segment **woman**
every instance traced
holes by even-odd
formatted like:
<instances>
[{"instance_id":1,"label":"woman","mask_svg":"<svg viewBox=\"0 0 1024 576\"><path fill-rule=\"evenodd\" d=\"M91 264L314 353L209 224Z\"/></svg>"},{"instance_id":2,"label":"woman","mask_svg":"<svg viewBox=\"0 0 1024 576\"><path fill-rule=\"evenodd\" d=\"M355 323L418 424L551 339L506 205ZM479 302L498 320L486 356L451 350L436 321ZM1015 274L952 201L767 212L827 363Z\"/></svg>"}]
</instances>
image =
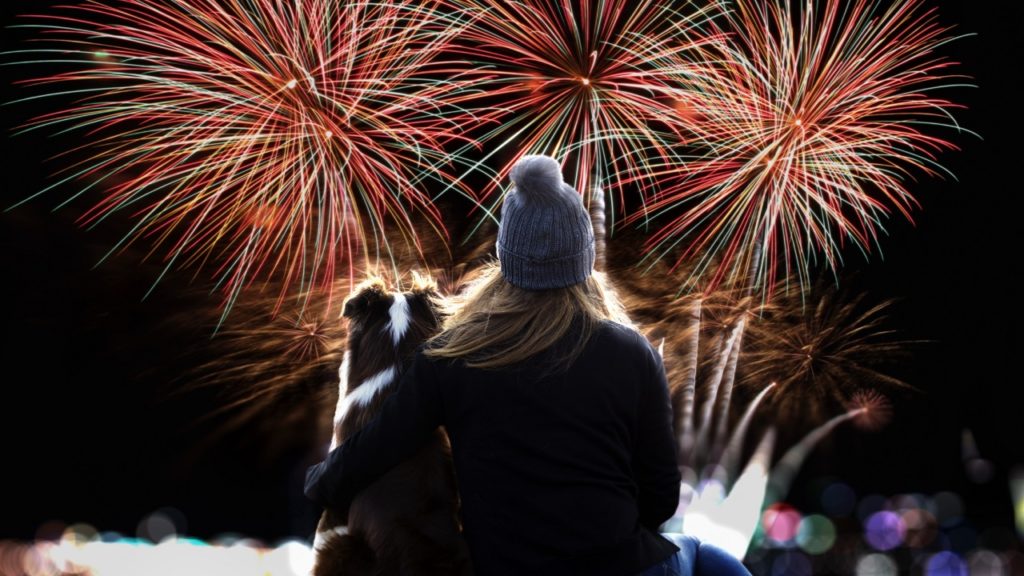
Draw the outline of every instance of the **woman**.
<instances>
[{"instance_id":1,"label":"woman","mask_svg":"<svg viewBox=\"0 0 1024 576\"><path fill-rule=\"evenodd\" d=\"M678 536L671 541L658 533L658 527L673 514L678 504L680 480L665 371L659 355L642 335L630 326L618 303L593 270L595 255L593 229L579 194L563 182L558 162L547 156L525 156L510 171L514 186L504 200L497 242L498 265L485 270L448 317L441 333L420 350L396 393L385 403L381 415L307 472L305 494L316 503L347 506L356 493L415 452L439 425L445 426L451 441L463 515L464 532L477 575L541 576L559 574L630 576L637 574L748 574L740 563L718 550Z\"/></svg>"}]
</instances>

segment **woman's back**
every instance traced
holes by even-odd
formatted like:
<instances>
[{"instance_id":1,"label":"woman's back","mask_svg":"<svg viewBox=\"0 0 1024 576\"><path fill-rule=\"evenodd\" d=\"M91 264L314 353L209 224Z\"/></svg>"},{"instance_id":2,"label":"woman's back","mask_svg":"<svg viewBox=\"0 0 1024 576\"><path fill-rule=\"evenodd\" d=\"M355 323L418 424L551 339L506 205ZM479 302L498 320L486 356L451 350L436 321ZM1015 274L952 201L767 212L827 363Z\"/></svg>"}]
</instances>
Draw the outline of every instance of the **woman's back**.
<instances>
[{"instance_id":1,"label":"woman's back","mask_svg":"<svg viewBox=\"0 0 1024 576\"><path fill-rule=\"evenodd\" d=\"M434 380L439 390L442 418L451 439L462 504L465 533L479 574L629 574L672 554L675 548L655 534L658 525L674 513L679 495L679 475L672 443L670 406L660 359L640 333L612 322L602 322L568 370L546 374L550 359L542 355L516 366L495 370L471 368L456 360L417 360L420 381Z\"/></svg>"}]
</instances>

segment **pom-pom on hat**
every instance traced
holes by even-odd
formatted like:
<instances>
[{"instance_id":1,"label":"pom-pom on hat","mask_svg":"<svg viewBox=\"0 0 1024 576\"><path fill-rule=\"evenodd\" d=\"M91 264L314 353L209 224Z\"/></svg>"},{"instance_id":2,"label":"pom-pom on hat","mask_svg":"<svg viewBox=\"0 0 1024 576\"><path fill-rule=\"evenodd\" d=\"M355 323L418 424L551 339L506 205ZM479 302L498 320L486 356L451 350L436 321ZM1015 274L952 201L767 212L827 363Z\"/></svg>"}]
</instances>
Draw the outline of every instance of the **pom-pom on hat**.
<instances>
[{"instance_id":1,"label":"pom-pom on hat","mask_svg":"<svg viewBox=\"0 0 1024 576\"><path fill-rule=\"evenodd\" d=\"M502 274L508 282L521 288L535 290L565 287L582 282L592 273L595 260L594 235L590 218L579 193L563 181L560 164L554 159L544 155L528 155L521 158L509 171L514 188L508 192L502 206L497 242L497 253Z\"/></svg>"}]
</instances>

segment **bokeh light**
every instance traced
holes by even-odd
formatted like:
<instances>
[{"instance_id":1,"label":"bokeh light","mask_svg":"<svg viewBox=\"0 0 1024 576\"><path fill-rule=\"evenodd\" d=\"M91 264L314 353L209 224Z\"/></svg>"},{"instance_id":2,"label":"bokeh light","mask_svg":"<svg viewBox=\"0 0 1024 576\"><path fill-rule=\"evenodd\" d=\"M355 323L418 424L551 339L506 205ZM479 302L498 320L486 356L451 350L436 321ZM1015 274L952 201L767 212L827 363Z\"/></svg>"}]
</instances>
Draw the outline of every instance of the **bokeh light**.
<instances>
[{"instance_id":1,"label":"bokeh light","mask_svg":"<svg viewBox=\"0 0 1024 576\"><path fill-rule=\"evenodd\" d=\"M20 566L16 566L10 574L23 574L26 576L59 576L62 572L50 557L50 553L56 546L51 542L40 542L33 546L25 549L21 558Z\"/></svg>"},{"instance_id":2,"label":"bokeh light","mask_svg":"<svg viewBox=\"0 0 1024 576\"><path fill-rule=\"evenodd\" d=\"M793 507L784 503L776 503L766 509L762 514L761 525L767 539L776 544L784 545L792 542L796 535L801 519L801 514Z\"/></svg>"},{"instance_id":3,"label":"bokeh light","mask_svg":"<svg viewBox=\"0 0 1024 576\"><path fill-rule=\"evenodd\" d=\"M957 524L961 519L963 507L961 498L953 492L943 491L935 494L932 500L935 517L941 526L946 527Z\"/></svg>"},{"instance_id":4,"label":"bokeh light","mask_svg":"<svg viewBox=\"0 0 1024 576\"><path fill-rule=\"evenodd\" d=\"M969 576L967 566L963 559L954 553L947 551L941 551L931 556L927 561L925 571L925 576Z\"/></svg>"},{"instance_id":5,"label":"bokeh light","mask_svg":"<svg viewBox=\"0 0 1024 576\"><path fill-rule=\"evenodd\" d=\"M991 461L981 458L973 458L965 461L965 468L968 478L973 482L977 484L984 484L989 482L994 475L995 469Z\"/></svg>"},{"instance_id":6,"label":"bokeh light","mask_svg":"<svg viewBox=\"0 0 1024 576\"><path fill-rule=\"evenodd\" d=\"M964 523L950 529L947 532L950 548L961 553L965 553L977 547L977 533L971 525Z\"/></svg>"},{"instance_id":7,"label":"bokeh light","mask_svg":"<svg viewBox=\"0 0 1024 576\"><path fill-rule=\"evenodd\" d=\"M220 545L189 537L167 536L158 544L137 537L122 537L116 540L109 538L114 532L99 533L87 524L76 524L66 528L59 540L51 539L37 540L33 543L0 540L0 576L304 576L311 574L314 556L310 545L299 539L286 540L271 548L254 539L241 537L233 538L230 545ZM52 522L44 533L52 534Z\"/></svg>"},{"instance_id":8,"label":"bokeh light","mask_svg":"<svg viewBox=\"0 0 1024 576\"><path fill-rule=\"evenodd\" d=\"M936 519L929 511L919 508L915 508L904 511L900 515L906 529L905 538L905 543L908 547L915 548L923 548L931 544L935 539L938 532L938 528Z\"/></svg>"},{"instance_id":9,"label":"bokeh light","mask_svg":"<svg viewBox=\"0 0 1024 576\"><path fill-rule=\"evenodd\" d=\"M169 538L173 538L180 532L184 532L184 515L172 508L163 508L148 515L140 521L137 530L138 538L147 539L155 543L161 542Z\"/></svg>"},{"instance_id":10,"label":"bokeh light","mask_svg":"<svg viewBox=\"0 0 1024 576\"><path fill-rule=\"evenodd\" d=\"M813 506L818 505L817 513L806 512L789 503L779 503L764 510L754 546L744 558L745 565L757 576L805 573L805 561L812 574L865 576L1024 576L1024 554L1021 547L1024 542L1009 524L977 526L975 510L966 508L964 496L948 490L932 494L911 492L891 494L870 494L857 501L850 486L833 477L821 477L807 488ZM798 520L795 535L791 532L792 520ZM940 525L939 515L946 521Z\"/></svg>"},{"instance_id":11,"label":"bokeh light","mask_svg":"<svg viewBox=\"0 0 1024 576\"><path fill-rule=\"evenodd\" d=\"M61 541L76 545L83 545L89 542L95 541L99 539L99 534L96 528L86 523L77 523L67 527L62 536Z\"/></svg>"},{"instance_id":12,"label":"bokeh light","mask_svg":"<svg viewBox=\"0 0 1024 576\"><path fill-rule=\"evenodd\" d=\"M100 533L99 537L100 541L105 542L115 542L120 540L124 537L121 533L114 531L105 531Z\"/></svg>"},{"instance_id":13,"label":"bokeh light","mask_svg":"<svg viewBox=\"0 0 1024 576\"><path fill-rule=\"evenodd\" d=\"M826 487L822 492L821 499L822 508L827 515L836 518L844 518L851 515L856 505L856 495L852 488L846 484L841 482L835 482Z\"/></svg>"},{"instance_id":14,"label":"bokeh light","mask_svg":"<svg viewBox=\"0 0 1024 576\"><path fill-rule=\"evenodd\" d=\"M856 565L856 576L897 576L899 572L897 564L892 558L887 555L878 553L874 553L863 556L859 559Z\"/></svg>"},{"instance_id":15,"label":"bokeh light","mask_svg":"<svg viewBox=\"0 0 1024 576\"><path fill-rule=\"evenodd\" d=\"M50 540L55 541L60 540L63 536L67 527L65 523L57 520L45 522L38 527L35 533L36 540Z\"/></svg>"},{"instance_id":16,"label":"bokeh light","mask_svg":"<svg viewBox=\"0 0 1024 576\"><path fill-rule=\"evenodd\" d=\"M871 546L877 550L884 551L892 550L903 543L906 529L901 517L893 511L883 510L870 515L864 525L865 530L864 537Z\"/></svg>"},{"instance_id":17,"label":"bokeh light","mask_svg":"<svg viewBox=\"0 0 1024 576\"><path fill-rule=\"evenodd\" d=\"M63 533L58 544L46 549L45 554L60 573L83 573L87 567L83 562L82 553L91 543L99 540L98 531L90 525L83 523L79 523L67 527ZM40 545L46 544L40 541Z\"/></svg>"},{"instance_id":18,"label":"bokeh light","mask_svg":"<svg viewBox=\"0 0 1024 576\"><path fill-rule=\"evenodd\" d=\"M969 555L967 560L969 571L971 576L1003 576L1005 568L1003 561L999 555L990 550L981 549L973 552Z\"/></svg>"},{"instance_id":19,"label":"bokeh light","mask_svg":"<svg viewBox=\"0 0 1024 576\"><path fill-rule=\"evenodd\" d=\"M979 484L983 484L989 482L993 477L995 470L994 464L990 461L981 457L973 432L966 427L962 432L961 453L964 464L967 477L973 482Z\"/></svg>"},{"instance_id":20,"label":"bokeh light","mask_svg":"<svg viewBox=\"0 0 1024 576\"><path fill-rule=\"evenodd\" d=\"M835 526L827 517L820 515L810 515L802 519L799 524L796 536L797 545L806 552L810 554L821 554L829 550L835 542L836 536Z\"/></svg>"},{"instance_id":21,"label":"bokeh light","mask_svg":"<svg viewBox=\"0 0 1024 576\"><path fill-rule=\"evenodd\" d=\"M844 503L831 512L873 511L861 523L862 533L853 520L834 520L822 512L805 514L791 503L779 502L763 510L756 543L741 557L751 573L760 576L815 576L821 574L867 576L1014 576L1024 573L1024 559L1016 533L1010 526L993 526L980 530L969 521L959 496L942 492L935 497L913 493L869 497L859 506L852 505L848 486L831 478L822 482L823 490L813 489L823 502ZM303 539L288 539L271 544L237 533L222 533L207 541L181 535L185 517L173 509L164 508L147 515L140 523L139 535L124 536L83 523L45 522L35 532L36 542L0 542L0 575L35 576L180 576L310 576L315 558L313 548ZM941 528L933 511L941 511L958 523ZM720 486L714 483L701 484L713 497ZM177 533L168 532L171 526L178 527Z\"/></svg>"},{"instance_id":22,"label":"bokeh light","mask_svg":"<svg viewBox=\"0 0 1024 576\"><path fill-rule=\"evenodd\" d=\"M891 498L888 509L901 513L905 511L921 508L927 505L928 500L924 495L918 494L900 494Z\"/></svg>"}]
</instances>

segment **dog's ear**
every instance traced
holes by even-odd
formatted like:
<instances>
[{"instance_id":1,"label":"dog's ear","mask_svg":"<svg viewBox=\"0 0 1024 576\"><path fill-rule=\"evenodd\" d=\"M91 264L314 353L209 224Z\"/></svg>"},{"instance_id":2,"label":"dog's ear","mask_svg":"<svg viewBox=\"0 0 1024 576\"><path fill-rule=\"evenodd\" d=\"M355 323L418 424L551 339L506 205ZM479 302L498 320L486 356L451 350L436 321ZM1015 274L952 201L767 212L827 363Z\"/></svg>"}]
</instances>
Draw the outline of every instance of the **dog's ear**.
<instances>
[{"instance_id":1,"label":"dog's ear","mask_svg":"<svg viewBox=\"0 0 1024 576\"><path fill-rule=\"evenodd\" d=\"M382 279L377 277L371 277L360 284L345 301L343 308L343 317L351 319L356 318L366 311L372 304L385 300L388 296L387 287Z\"/></svg>"},{"instance_id":2,"label":"dog's ear","mask_svg":"<svg viewBox=\"0 0 1024 576\"><path fill-rule=\"evenodd\" d=\"M413 271L411 285L406 295L407 301L411 309L415 324L424 337L430 336L436 331L440 324L446 308L446 301L438 289L437 283L430 277Z\"/></svg>"},{"instance_id":3,"label":"dog's ear","mask_svg":"<svg viewBox=\"0 0 1024 576\"><path fill-rule=\"evenodd\" d=\"M422 274L413 269L410 291L412 295L416 296L435 297L438 293L438 289L436 281L430 276Z\"/></svg>"}]
</instances>

